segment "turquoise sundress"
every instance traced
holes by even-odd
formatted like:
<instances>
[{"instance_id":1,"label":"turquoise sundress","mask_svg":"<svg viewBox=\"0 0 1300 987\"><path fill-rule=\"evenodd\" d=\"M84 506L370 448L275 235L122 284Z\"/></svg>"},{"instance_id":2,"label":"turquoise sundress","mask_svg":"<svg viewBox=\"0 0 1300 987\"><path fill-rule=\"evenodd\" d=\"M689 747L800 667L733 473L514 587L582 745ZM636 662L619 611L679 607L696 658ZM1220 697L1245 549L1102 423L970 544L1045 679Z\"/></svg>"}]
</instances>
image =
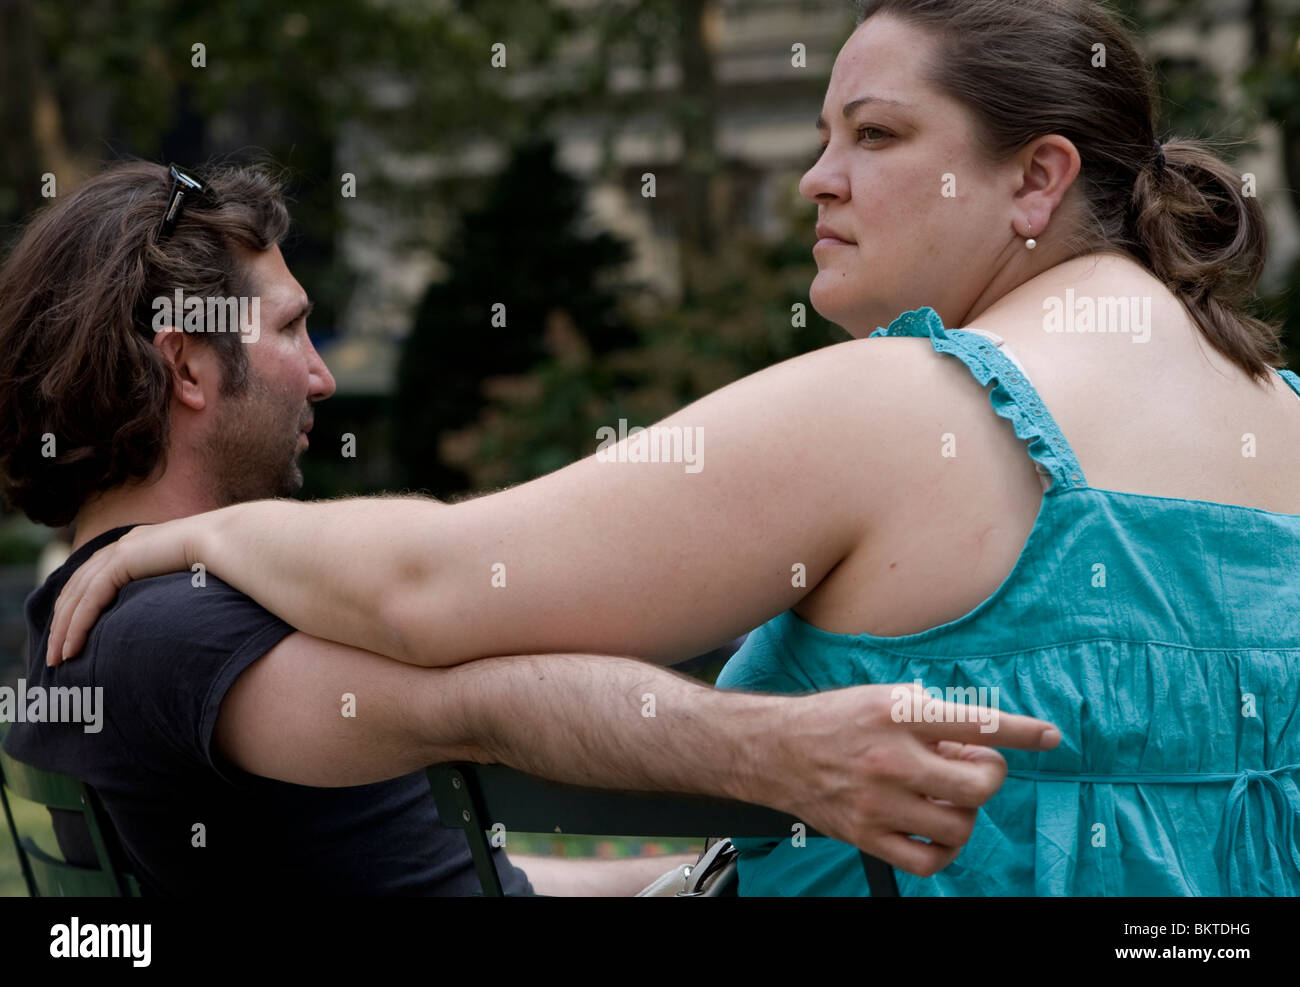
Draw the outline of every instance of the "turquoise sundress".
<instances>
[{"instance_id":1,"label":"turquoise sundress","mask_svg":"<svg viewBox=\"0 0 1300 987\"><path fill-rule=\"evenodd\" d=\"M1016 565L992 595L962 617L918 633L890 637L828 633L786 611L753 632L719 675L719 688L803 694L867 683L914 683L941 690L997 687L998 709L1042 718L1059 726L1064 739L1052 752L1002 751L1010 769L1002 789L981 808L972 836L954 863L928 879L895 870L902 895L1297 895L1300 883L1300 516L1216 503L1090 488L1070 446L1023 370L985 336L967 330L946 330L932 308L904 314L875 336L928 336L935 351L960 359L989 392L994 412L1009 421L1051 483ZM739 841L741 895L868 895L857 849L829 838ZM1299 396L1300 376L1278 371Z\"/></svg>"}]
</instances>

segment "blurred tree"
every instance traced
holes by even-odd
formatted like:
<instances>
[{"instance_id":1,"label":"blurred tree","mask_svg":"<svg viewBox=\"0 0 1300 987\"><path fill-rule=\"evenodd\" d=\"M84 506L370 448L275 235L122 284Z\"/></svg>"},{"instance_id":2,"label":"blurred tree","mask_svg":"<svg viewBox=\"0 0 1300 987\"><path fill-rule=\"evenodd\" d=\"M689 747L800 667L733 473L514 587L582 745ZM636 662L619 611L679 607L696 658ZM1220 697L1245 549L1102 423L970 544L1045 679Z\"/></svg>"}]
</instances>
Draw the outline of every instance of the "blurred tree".
<instances>
[{"instance_id":1,"label":"blurred tree","mask_svg":"<svg viewBox=\"0 0 1300 987\"><path fill-rule=\"evenodd\" d=\"M627 419L629 426L646 426L703 395L780 361L848 337L810 308L807 291L816 270L807 243L811 212L799 207L785 217L790 233L775 245L747 235L735 235L696 273L696 289L686 301L657 298L647 292L623 295L629 320L639 328L638 345L603 356L563 345L564 335L551 337L546 357L525 378L503 382L489 391L489 400L475 422L451 438L444 451L469 477L474 488L485 489L526 481L595 452L597 429Z\"/></svg>"},{"instance_id":2,"label":"blurred tree","mask_svg":"<svg viewBox=\"0 0 1300 987\"><path fill-rule=\"evenodd\" d=\"M1243 82L1248 95L1278 127L1285 184L1294 213L1300 218L1300 3L1295 0L1250 0L1249 12L1255 61L1244 75ZM1300 346L1300 254L1293 258L1283 289L1263 301L1265 314L1284 326L1284 340L1293 355Z\"/></svg>"},{"instance_id":3,"label":"blurred tree","mask_svg":"<svg viewBox=\"0 0 1300 987\"><path fill-rule=\"evenodd\" d=\"M1212 135L1230 159L1254 145L1253 138L1262 123L1271 122L1279 131L1279 163L1284 182L1280 189L1261 188L1259 193L1280 198L1300 221L1300 0L1246 0L1236 8L1249 37L1251 59L1235 78L1223 78L1217 61L1203 45L1186 57L1155 59L1162 93L1161 132L1190 137ZM1226 19L1222 4L1211 0L1115 0L1115 6L1134 21L1148 37L1159 28L1182 27L1204 32ZM1300 259L1297 255L1272 291L1257 299L1256 313L1282 325L1284 344L1293 355L1300 346ZM1223 94L1236 92L1235 98L1225 99Z\"/></svg>"},{"instance_id":4,"label":"blurred tree","mask_svg":"<svg viewBox=\"0 0 1300 987\"><path fill-rule=\"evenodd\" d=\"M296 229L285 249L296 275L313 290L317 326L334 327L352 290L351 272L334 248L342 223L341 172L365 175L364 194L404 215L428 212L428 185L382 167L395 151L449 153L472 132L499 138L527 130L530 105L508 91L506 74L491 69L490 45L508 40L513 65L545 64L556 41L573 27L572 13L553 0L522 5L512 0L448 0L438 3L344 3L337 0L298 0L290 8L251 0L199 5L162 0L49 0L40 4L0 4L0 83L4 83L4 149L0 151L0 225L11 226L38 205L41 174L55 172L62 195L93 170L101 158L125 154L196 165L210 158L267 158L286 169ZM372 139L343 148L342 130L355 123Z\"/></svg>"},{"instance_id":5,"label":"blurred tree","mask_svg":"<svg viewBox=\"0 0 1300 987\"><path fill-rule=\"evenodd\" d=\"M635 338L618 305L619 294L632 286L619 284L619 270L630 257L628 246L607 233L583 233L583 186L556 166L554 144L544 140L521 144L488 191L484 203L464 213L444 255L449 277L431 286L420 304L399 365L394 430L397 457L405 465L405 483L443 495L464 490L469 477L444 459L441 443L450 432L474 422L490 395L513 385L501 377L529 372L550 350L562 361L586 361L630 344ZM542 411L543 421L565 421L572 393L560 392Z\"/></svg>"}]
</instances>

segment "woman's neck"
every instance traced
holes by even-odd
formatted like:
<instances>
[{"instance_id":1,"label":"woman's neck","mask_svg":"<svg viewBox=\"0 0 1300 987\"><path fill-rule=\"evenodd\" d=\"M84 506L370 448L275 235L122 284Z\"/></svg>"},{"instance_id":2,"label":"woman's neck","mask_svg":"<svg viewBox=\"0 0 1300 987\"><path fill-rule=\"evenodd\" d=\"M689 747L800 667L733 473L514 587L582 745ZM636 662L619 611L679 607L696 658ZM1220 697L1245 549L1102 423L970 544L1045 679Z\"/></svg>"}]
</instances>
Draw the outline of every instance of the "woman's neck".
<instances>
[{"instance_id":1,"label":"woman's neck","mask_svg":"<svg viewBox=\"0 0 1300 987\"><path fill-rule=\"evenodd\" d=\"M1149 299L1150 309L1162 313L1162 319L1176 313L1186 314L1176 296L1149 271L1129 255L1115 251L1102 251L1072 258L1036 275L977 311L973 310L962 323L962 327L987 329L1001 333L999 326L1032 324L1042 321L1053 299L1060 301L1070 297Z\"/></svg>"}]
</instances>

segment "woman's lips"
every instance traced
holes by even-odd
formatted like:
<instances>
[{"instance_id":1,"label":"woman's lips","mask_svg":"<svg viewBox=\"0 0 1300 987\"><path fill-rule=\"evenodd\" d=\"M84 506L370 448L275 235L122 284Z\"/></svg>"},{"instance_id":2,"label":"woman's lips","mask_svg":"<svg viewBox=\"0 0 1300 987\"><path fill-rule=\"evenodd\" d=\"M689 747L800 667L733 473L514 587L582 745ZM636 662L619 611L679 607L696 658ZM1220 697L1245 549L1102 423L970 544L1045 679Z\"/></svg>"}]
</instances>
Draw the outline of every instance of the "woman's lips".
<instances>
[{"instance_id":1,"label":"woman's lips","mask_svg":"<svg viewBox=\"0 0 1300 987\"><path fill-rule=\"evenodd\" d=\"M813 249L857 245L843 236L833 226L826 222L818 222L815 227L815 234L818 239Z\"/></svg>"}]
</instances>

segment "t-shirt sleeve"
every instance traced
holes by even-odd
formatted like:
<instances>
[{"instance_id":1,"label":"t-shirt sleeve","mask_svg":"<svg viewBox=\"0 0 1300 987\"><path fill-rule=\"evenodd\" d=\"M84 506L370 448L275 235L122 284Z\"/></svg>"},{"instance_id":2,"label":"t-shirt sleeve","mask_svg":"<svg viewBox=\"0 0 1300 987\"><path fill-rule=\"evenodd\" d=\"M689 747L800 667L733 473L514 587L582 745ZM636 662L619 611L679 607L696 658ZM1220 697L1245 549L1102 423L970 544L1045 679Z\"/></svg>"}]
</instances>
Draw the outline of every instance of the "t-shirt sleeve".
<instances>
[{"instance_id":1,"label":"t-shirt sleeve","mask_svg":"<svg viewBox=\"0 0 1300 987\"><path fill-rule=\"evenodd\" d=\"M212 740L221 703L238 676L295 629L219 579L207 574L202 586L194 585L188 572L129 583L122 590L117 604L94 629L87 650L94 664L95 685L104 688L102 702L108 729L115 730L136 759L154 771L180 778L191 777L196 768L213 770L235 784L243 774L213 751Z\"/></svg>"}]
</instances>

